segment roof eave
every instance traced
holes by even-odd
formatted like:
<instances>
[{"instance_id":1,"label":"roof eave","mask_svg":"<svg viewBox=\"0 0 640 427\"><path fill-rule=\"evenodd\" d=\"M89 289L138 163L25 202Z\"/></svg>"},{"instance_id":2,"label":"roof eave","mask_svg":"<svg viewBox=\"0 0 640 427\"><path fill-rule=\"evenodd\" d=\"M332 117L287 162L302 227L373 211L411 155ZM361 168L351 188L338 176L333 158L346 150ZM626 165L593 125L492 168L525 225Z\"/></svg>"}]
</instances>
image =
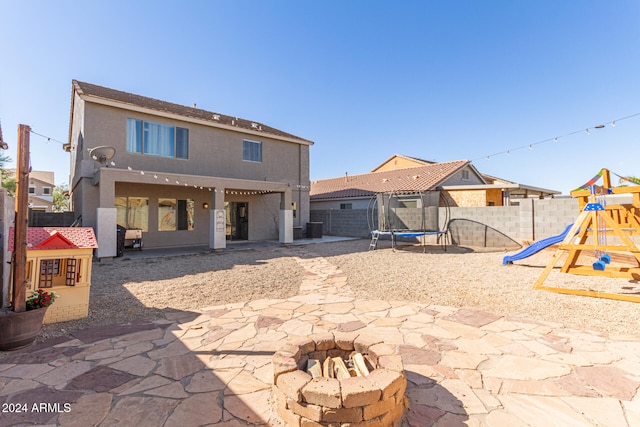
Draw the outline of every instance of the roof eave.
<instances>
[{"instance_id":1,"label":"roof eave","mask_svg":"<svg viewBox=\"0 0 640 427\"><path fill-rule=\"evenodd\" d=\"M243 128L236 127L188 116L175 113L167 112L113 100L83 93L79 93L80 97L86 102L118 108L161 117L212 127L256 136L264 137L297 144L309 146L314 144L313 141L302 139L289 137Z\"/></svg>"},{"instance_id":2,"label":"roof eave","mask_svg":"<svg viewBox=\"0 0 640 427\"><path fill-rule=\"evenodd\" d=\"M559 191L530 186L521 184L517 184L506 184L498 185L494 184L474 185L457 185L439 186L438 189L443 191L462 190L476 190L499 189L504 190L516 190L520 189L529 191L533 191L545 194L555 195L556 194L561 194L561 192Z\"/></svg>"}]
</instances>

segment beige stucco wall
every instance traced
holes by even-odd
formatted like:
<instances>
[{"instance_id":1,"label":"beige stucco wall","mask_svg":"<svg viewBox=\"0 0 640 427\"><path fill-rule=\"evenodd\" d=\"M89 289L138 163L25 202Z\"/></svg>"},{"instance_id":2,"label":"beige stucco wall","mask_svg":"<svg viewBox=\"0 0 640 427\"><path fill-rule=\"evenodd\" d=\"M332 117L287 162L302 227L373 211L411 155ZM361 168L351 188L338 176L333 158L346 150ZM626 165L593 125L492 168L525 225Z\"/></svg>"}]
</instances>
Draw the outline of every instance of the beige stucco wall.
<instances>
[{"instance_id":1,"label":"beige stucco wall","mask_svg":"<svg viewBox=\"0 0 640 427\"><path fill-rule=\"evenodd\" d=\"M422 166L425 163L402 157L396 156L387 162L373 170L374 172L378 172L406 168Z\"/></svg>"},{"instance_id":2,"label":"beige stucco wall","mask_svg":"<svg viewBox=\"0 0 640 427\"><path fill-rule=\"evenodd\" d=\"M502 190L500 189L487 189L486 192L486 200L487 206L503 206L504 201L503 203Z\"/></svg>"},{"instance_id":3,"label":"beige stucco wall","mask_svg":"<svg viewBox=\"0 0 640 427\"><path fill-rule=\"evenodd\" d=\"M446 195L451 206L474 207L487 206L486 190L463 190L461 191L445 191Z\"/></svg>"},{"instance_id":4,"label":"beige stucco wall","mask_svg":"<svg viewBox=\"0 0 640 427\"><path fill-rule=\"evenodd\" d=\"M117 150L113 160L117 167L124 168L131 167L136 170L159 171L184 174L271 181L286 181L296 184L309 185L308 146L275 140L267 135L259 136L247 134L130 111L121 110L107 106L85 103L84 145L83 158L90 159L87 150L94 146L105 145L112 146ZM126 150L126 118L140 119L189 129L189 160L129 153ZM242 143L243 139L262 143L262 163L242 161Z\"/></svg>"}]
</instances>

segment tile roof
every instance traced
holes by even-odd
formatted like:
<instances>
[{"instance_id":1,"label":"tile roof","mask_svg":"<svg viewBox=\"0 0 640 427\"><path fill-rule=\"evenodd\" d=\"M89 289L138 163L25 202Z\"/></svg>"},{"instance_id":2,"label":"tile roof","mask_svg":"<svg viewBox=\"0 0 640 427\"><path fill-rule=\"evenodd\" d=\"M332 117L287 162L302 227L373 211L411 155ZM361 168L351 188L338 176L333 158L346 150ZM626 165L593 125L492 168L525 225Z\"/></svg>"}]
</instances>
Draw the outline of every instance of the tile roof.
<instances>
[{"instance_id":1,"label":"tile roof","mask_svg":"<svg viewBox=\"0 0 640 427\"><path fill-rule=\"evenodd\" d=\"M66 240L78 248L96 248L98 247L93 228L89 227L29 227L27 230L28 249L34 248L40 244L58 233ZM14 246L14 230L12 226L9 232L8 250L13 252Z\"/></svg>"},{"instance_id":2,"label":"tile roof","mask_svg":"<svg viewBox=\"0 0 640 427\"><path fill-rule=\"evenodd\" d=\"M170 113L182 116L247 130L295 140L308 144L314 144L311 141L274 128L261 123L208 111L192 107L185 106L165 101L129 93L84 82L73 80L72 83L73 88L80 96L85 95L100 98L134 106L146 108L166 113Z\"/></svg>"},{"instance_id":3,"label":"tile roof","mask_svg":"<svg viewBox=\"0 0 640 427\"><path fill-rule=\"evenodd\" d=\"M370 196L380 192L399 192L404 193L433 190L453 174L471 162L465 160L429 164L422 166L370 173L312 181L311 183L310 196L312 200L332 198L359 197Z\"/></svg>"}]
</instances>

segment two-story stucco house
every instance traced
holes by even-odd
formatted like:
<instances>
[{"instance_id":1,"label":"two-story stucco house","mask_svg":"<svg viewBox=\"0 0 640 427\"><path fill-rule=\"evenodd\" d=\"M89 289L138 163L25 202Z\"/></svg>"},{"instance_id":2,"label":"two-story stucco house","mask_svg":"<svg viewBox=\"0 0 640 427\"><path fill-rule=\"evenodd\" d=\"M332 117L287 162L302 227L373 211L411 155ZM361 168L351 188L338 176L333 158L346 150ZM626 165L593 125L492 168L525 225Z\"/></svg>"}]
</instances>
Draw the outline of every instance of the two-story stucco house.
<instances>
[{"instance_id":1,"label":"two-story stucco house","mask_svg":"<svg viewBox=\"0 0 640 427\"><path fill-rule=\"evenodd\" d=\"M53 208L54 204L53 199L53 193L55 186L54 172L48 171L40 171L32 170L29 174L28 201L29 208L34 211L49 212L53 212ZM9 177L15 177L15 169L11 169L7 170Z\"/></svg>"},{"instance_id":2,"label":"two-story stucco house","mask_svg":"<svg viewBox=\"0 0 640 427\"><path fill-rule=\"evenodd\" d=\"M293 226L305 226L309 219L309 148L313 142L260 123L124 92L74 80L72 86L69 139L64 148L71 154L70 186L72 209L82 226L95 228L99 245L97 257L116 256L118 227L141 230L144 248L155 248L206 245L214 249L225 249L228 240L260 240L277 239L285 244L293 241Z\"/></svg>"}]
</instances>

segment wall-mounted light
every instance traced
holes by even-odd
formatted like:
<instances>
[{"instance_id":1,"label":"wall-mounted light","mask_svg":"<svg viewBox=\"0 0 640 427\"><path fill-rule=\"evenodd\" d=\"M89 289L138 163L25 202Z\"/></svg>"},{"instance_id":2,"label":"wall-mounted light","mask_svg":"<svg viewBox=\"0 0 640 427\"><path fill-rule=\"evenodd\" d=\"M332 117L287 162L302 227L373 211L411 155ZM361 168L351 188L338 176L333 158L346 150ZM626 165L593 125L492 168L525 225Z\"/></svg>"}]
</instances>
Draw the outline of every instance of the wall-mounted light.
<instances>
[{"instance_id":1,"label":"wall-mounted light","mask_svg":"<svg viewBox=\"0 0 640 427\"><path fill-rule=\"evenodd\" d=\"M204 208L202 209L207 209L209 208L209 204L207 202L203 202L202 207Z\"/></svg>"}]
</instances>

